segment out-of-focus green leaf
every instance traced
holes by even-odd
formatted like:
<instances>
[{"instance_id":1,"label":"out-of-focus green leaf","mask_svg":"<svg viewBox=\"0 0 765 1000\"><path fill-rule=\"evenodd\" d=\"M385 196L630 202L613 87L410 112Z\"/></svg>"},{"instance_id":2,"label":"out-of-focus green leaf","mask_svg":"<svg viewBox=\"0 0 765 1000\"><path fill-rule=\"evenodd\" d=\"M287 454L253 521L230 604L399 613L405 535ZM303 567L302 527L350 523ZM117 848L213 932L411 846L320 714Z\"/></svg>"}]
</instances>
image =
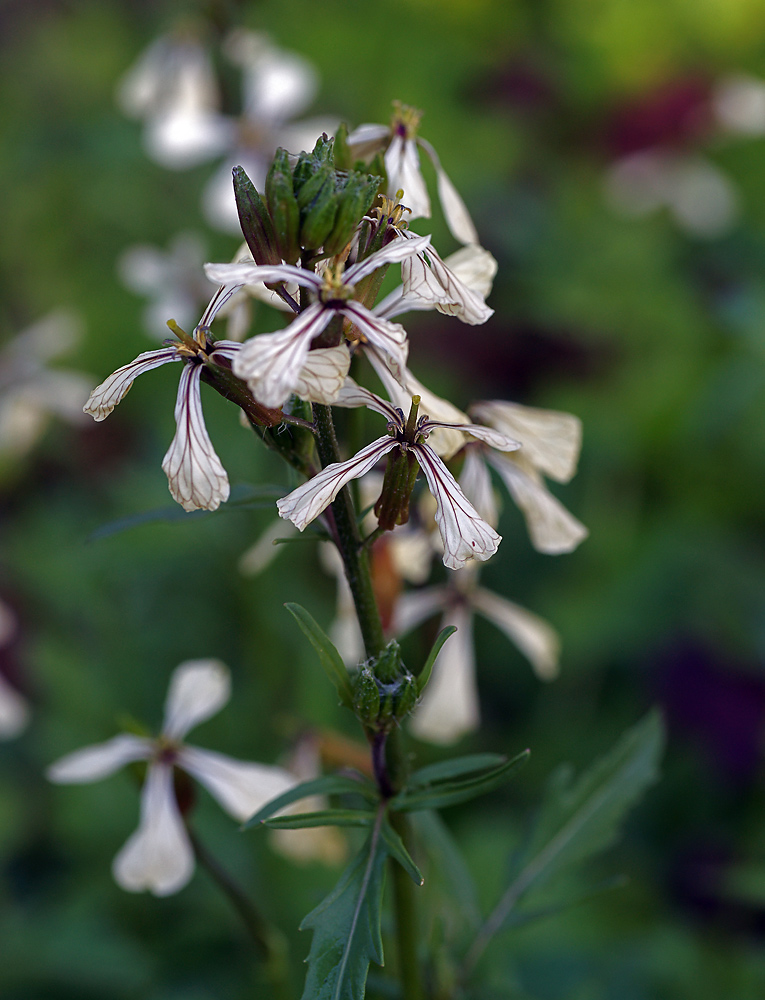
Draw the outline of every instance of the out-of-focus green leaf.
<instances>
[{"instance_id":1,"label":"out-of-focus green leaf","mask_svg":"<svg viewBox=\"0 0 765 1000\"><path fill-rule=\"evenodd\" d=\"M509 778L512 773L525 763L530 755L530 751L525 750L508 761L475 777L459 780L448 780L424 787L416 787L412 789L406 789L391 800L390 807L398 811L406 811L441 808L467 801L492 790Z\"/></svg>"},{"instance_id":2,"label":"out-of-focus green leaf","mask_svg":"<svg viewBox=\"0 0 765 1000\"><path fill-rule=\"evenodd\" d=\"M481 915L477 889L471 873L459 849L446 825L436 811L422 810L412 816L411 821L418 837L431 859L436 873L451 891L459 912L474 930L480 925Z\"/></svg>"},{"instance_id":3,"label":"out-of-focus green leaf","mask_svg":"<svg viewBox=\"0 0 765 1000\"><path fill-rule=\"evenodd\" d=\"M360 794L372 801L376 801L378 797L377 792L371 784L364 779L355 779L341 775L327 775L302 783L275 798L265 805L242 825L246 829L261 823L280 810L301 799L316 795L325 795L347 793Z\"/></svg>"},{"instance_id":4,"label":"out-of-focus green leaf","mask_svg":"<svg viewBox=\"0 0 765 1000\"><path fill-rule=\"evenodd\" d=\"M381 834L389 854L399 863L410 876L417 886L423 886L424 878L406 848L401 838L388 821L384 820L381 827Z\"/></svg>"},{"instance_id":5,"label":"out-of-focus green leaf","mask_svg":"<svg viewBox=\"0 0 765 1000\"><path fill-rule=\"evenodd\" d=\"M436 763L419 769L412 773L408 782L408 788L424 786L474 772L485 771L500 766L506 762L507 758L502 755L490 753L463 756Z\"/></svg>"},{"instance_id":6,"label":"out-of-focus green leaf","mask_svg":"<svg viewBox=\"0 0 765 1000\"><path fill-rule=\"evenodd\" d=\"M301 606L295 603L288 603L284 605L293 616L315 649L325 671L337 690L343 704L350 708L353 703L353 692L347 669L337 649L309 612Z\"/></svg>"},{"instance_id":7,"label":"out-of-focus green leaf","mask_svg":"<svg viewBox=\"0 0 765 1000\"><path fill-rule=\"evenodd\" d=\"M420 672L417 677L417 696L421 694L427 684L431 674L437 657L446 640L457 630L456 626L447 626L440 631Z\"/></svg>"},{"instance_id":8,"label":"out-of-focus green leaf","mask_svg":"<svg viewBox=\"0 0 765 1000\"><path fill-rule=\"evenodd\" d=\"M366 826L374 820L375 815L374 811L359 810L329 809L319 811L283 816L272 817L262 821L268 828L283 829L301 829L325 826Z\"/></svg>"}]
</instances>

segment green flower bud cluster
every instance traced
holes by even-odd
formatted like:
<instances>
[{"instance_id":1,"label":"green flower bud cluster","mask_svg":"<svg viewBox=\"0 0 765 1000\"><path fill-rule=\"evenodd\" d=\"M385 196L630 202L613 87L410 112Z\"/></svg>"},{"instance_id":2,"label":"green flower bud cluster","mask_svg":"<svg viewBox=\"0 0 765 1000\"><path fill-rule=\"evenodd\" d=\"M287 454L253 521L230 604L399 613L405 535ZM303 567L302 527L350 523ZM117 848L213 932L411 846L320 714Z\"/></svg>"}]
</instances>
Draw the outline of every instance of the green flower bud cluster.
<instances>
[{"instance_id":1,"label":"green flower bud cluster","mask_svg":"<svg viewBox=\"0 0 765 1000\"><path fill-rule=\"evenodd\" d=\"M242 167L235 167L233 172L236 201L244 236L256 262L260 264L296 263L305 251L333 255L340 253L350 241L362 217L368 213L382 183L382 177L370 175L367 170L337 170L334 161L334 140L323 134L311 153L302 152L295 163L285 149L278 149L266 179L264 198L260 196Z\"/></svg>"},{"instance_id":2,"label":"green flower bud cluster","mask_svg":"<svg viewBox=\"0 0 765 1000\"><path fill-rule=\"evenodd\" d=\"M393 639L379 656L365 662L361 667L354 682L353 701L354 711L366 729L374 732L388 731L413 710L419 693L416 679L402 662L399 644Z\"/></svg>"}]
</instances>

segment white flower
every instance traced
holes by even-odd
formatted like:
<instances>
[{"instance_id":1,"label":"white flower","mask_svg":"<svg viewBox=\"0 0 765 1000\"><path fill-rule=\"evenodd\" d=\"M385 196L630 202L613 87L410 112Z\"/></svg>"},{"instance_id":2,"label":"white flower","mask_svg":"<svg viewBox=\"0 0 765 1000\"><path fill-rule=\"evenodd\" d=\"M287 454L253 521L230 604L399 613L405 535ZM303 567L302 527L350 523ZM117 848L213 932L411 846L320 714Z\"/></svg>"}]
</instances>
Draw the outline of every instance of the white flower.
<instances>
[{"instance_id":1,"label":"white flower","mask_svg":"<svg viewBox=\"0 0 765 1000\"><path fill-rule=\"evenodd\" d=\"M392 629L398 635L406 633L439 611L443 612L441 628L453 625L459 630L446 643L435 664L433 673L411 723L411 731L421 739L440 744L452 743L478 726L480 717L472 633L472 619L476 612L500 629L531 663L537 676L544 680L550 680L557 676L560 645L557 633L549 624L526 609L477 585L477 569L469 567L451 576L449 585L410 592L400 598L395 611Z\"/></svg>"},{"instance_id":2,"label":"white flower","mask_svg":"<svg viewBox=\"0 0 765 1000\"><path fill-rule=\"evenodd\" d=\"M463 244L478 244L478 236L464 203L442 166L434 148L417 134L422 113L399 102L394 102L394 114L390 125L364 124L355 129L347 138L353 156L368 160L379 150L385 150L384 158L388 182L388 195L394 198L399 190L403 190L405 202L411 210L413 218L429 218L431 214L430 200L420 167L418 147L424 150L431 160L436 171L439 197L447 224L454 237Z\"/></svg>"},{"instance_id":3,"label":"white flower","mask_svg":"<svg viewBox=\"0 0 765 1000\"><path fill-rule=\"evenodd\" d=\"M55 783L88 783L109 776L125 764L136 761L148 761L148 769L142 792L140 825L113 861L113 874L119 885L129 891L149 890L159 897L179 891L190 880L194 866L194 854L176 799L173 784L173 768L178 767L200 782L235 819L244 821L268 801L294 786L296 779L282 768L240 761L221 754L187 745L182 742L187 732L216 713L230 698L230 676L226 666L215 660L195 660L182 663L174 672L166 701L163 731L155 740L123 733L108 741L76 751L59 760L48 769L47 777Z\"/></svg>"},{"instance_id":4,"label":"white flower","mask_svg":"<svg viewBox=\"0 0 765 1000\"><path fill-rule=\"evenodd\" d=\"M335 316L340 315L351 323L353 336L363 342L367 342L386 356L394 372L400 372L405 364L408 347L404 328L381 318L352 298L355 284L382 266L403 260L428 246L429 236L403 240L397 239L346 270L327 270L322 277L311 271L289 265L259 265L252 263L224 264L207 264L205 270L212 281L243 283L291 281L314 292L317 298L282 331L255 336L245 343L233 364L233 373L246 381L254 396L265 406L273 407L281 405L297 387L300 373L308 357L312 340L323 332Z\"/></svg>"},{"instance_id":5,"label":"white flower","mask_svg":"<svg viewBox=\"0 0 765 1000\"><path fill-rule=\"evenodd\" d=\"M561 483L568 482L575 472L581 444L581 421L571 414L529 407L501 401L474 403L470 408L471 416L507 435L511 435L521 442L522 450L512 456L494 451L489 447L468 445L459 483L485 519L494 525L498 522L498 515L491 486L487 463L497 472L524 516L532 543L538 551L548 554L559 554L573 551L588 535L587 529L546 489L543 474Z\"/></svg>"},{"instance_id":6,"label":"white flower","mask_svg":"<svg viewBox=\"0 0 765 1000\"><path fill-rule=\"evenodd\" d=\"M0 673L0 739L12 739L21 733L27 726L29 719L29 707L25 698L5 680L4 676ZM0 647L6 646L13 638L17 625L15 617L11 610L4 602L0 600Z\"/></svg>"},{"instance_id":7,"label":"white flower","mask_svg":"<svg viewBox=\"0 0 765 1000\"><path fill-rule=\"evenodd\" d=\"M435 452L425 441L429 431L440 424L422 416L410 434L402 411L348 379L335 404L349 407L366 406L380 413L388 419L388 434L372 442L347 461L331 464L301 486L276 503L280 515L292 521L301 531L327 507L346 484L370 471L384 455L396 448L403 452L411 452L424 473L430 490L437 503L436 520L444 545L443 564L452 569L461 568L470 559L487 560L496 551L501 538L493 528L483 520L462 492L452 475ZM486 442L499 449L514 450L519 446L517 441L488 428L475 425L464 425L457 428Z\"/></svg>"},{"instance_id":8,"label":"white flower","mask_svg":"<svg viewBox=\"0 0 765 1000\"><path fill-rule=\"evenodd\" d=\"M81 321L72 313L59 309L28 328L4 345L0 354L0 457L20 457L36 444L51 417L59 417L73 424L83 422L82 406L88 394L89 378L80 372L49 368L47 363L76 346L81 334Z\"/></svg>"}]
</instances>

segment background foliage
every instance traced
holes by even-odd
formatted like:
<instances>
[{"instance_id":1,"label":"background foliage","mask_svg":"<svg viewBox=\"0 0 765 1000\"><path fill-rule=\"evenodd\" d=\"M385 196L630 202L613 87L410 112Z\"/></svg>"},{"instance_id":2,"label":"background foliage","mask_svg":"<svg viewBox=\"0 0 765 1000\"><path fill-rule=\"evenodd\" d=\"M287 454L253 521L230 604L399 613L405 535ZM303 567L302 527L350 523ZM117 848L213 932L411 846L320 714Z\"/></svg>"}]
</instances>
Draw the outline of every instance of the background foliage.
<instances>
[{"instance_id":1,"label":"background foliage","mask_svg":"<svg viewBox=\"0 0 765 1000\"><path fill-rule=\"evenodd\" d=\"M460 752L532 750L531 762L507 789L447 812L487 908L493 906L546 778L562 760L581 771L652 705L662 706L670 731L663 778L630 820L622 841L590 868L591 883L624 872L630 881L571 910L501 935L483 958L498 995L558 1000L761 997L765 986L765 803L762 786L765 631L762 484L765 480L765 202L763 137L721 136L705 119L714 82L735 71L765 76L765 8L754 0L583 2L576 0L382 0L374 5L286 0L251 4L41 0L33 5L6 2L0 10L0 219L0 336L9 337L59 305L82 313L88 336L64 364L91 372L94 383L150 345L139 323L143 304L116 279L116 258L133 242L165 246L177 231L201 229L198 200L211 166L171 174L144 158L137 125L121 116L114 103L115 84L151 40L183 16L246 24L313 59L324 81L316 106L351 122L385 121L395 97L426 110L423 128L472 210L483 242L500 260L490 323L472 329L428 313L412 322L412 367L458 404L495 397L572 411L585 422L581 472L561 496L592 533L576 554L555 559L533 553L514 507L502 517L503 557L485 570L489 586L544 615L561 630L564 650L560 680L542 687L516 651L481 621L476 624L484 730L461 743ZM136 823L137 797L127 772L95 786L55 789L42 778L44 766L67 750L113 735L120 712L157 726L169 672L184 658L216 656L231 665L235 695L227 710L205 724L199 742L239 757L275 761L305 724L357 737L282 603L298 601L326 626L334 599L309 548L286 545L265 581L240 578L236 560L272 518L271 510L243 510L143 526L95 540L92 532L117 518L169 505L160 462L171 436L175 371L160 369L141 381L106 425L53 425L31 457L0 469L3 552L0 592L20 618L19 636L2 654L2 668L33 701L33 723L20 740L0 746L0 993L11 1000L248 997L257 980L247 943L227 905L201 872L180 896L159 900L120 892L109 877L110 860ZM708 158L737 191L738 214L722 232L702 239L663 210L635 219L616 214L604 194L606 174L619 155L648 147ZM304 955L310 940L295 928L338 876L317 864L299 869L272 851L262 831L242 834L200 794L198 827ZM211 434L234 483L284 482L282 469L249 441L223 400L204 395ZM236 243L206 230L208 260L229 260ZM442 218L432 224L438 247L450 247Z\"/></svg>"}]
</instances>

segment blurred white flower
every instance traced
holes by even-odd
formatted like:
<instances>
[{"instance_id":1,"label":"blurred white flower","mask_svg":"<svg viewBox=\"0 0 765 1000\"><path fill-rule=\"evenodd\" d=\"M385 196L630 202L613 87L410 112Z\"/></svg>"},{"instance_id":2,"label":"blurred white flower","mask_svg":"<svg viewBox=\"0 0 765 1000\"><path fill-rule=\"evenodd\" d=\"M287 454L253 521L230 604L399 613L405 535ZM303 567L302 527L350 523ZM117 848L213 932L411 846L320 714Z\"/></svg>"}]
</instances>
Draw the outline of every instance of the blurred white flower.
<instances>
[{"instance_id":1,"label":"blurred white flower","mask_svg":"<svg viewBox=\"0 0 765 1000\"><path fill-rule=\"evenodd\" d=\"M765 81L751 75L739 73L723 77L715 83L712 93L712 109L720 125L730 133L751 137L762 136L765 132Z\"/></svg>"},{"instance_id":2,"label":"blurred white flower","mask_svg":"<svg viewBox=\"0 0 765 1000\"><path fill-rule=\"evenodd\" d=\"M106 742L75 751L50 766L46 776L54 783L87 783L105 778L126 764L137 761L148 761L148 768L141 796L141 824L114 859L113 874L119 886L131 892L147 890L160 897L179 891L190 880L194 867L194 852L174 793L173 768L178 767L202 784L235 819L245 821L267 802L297 784L294 776L282 768L241 761L182 742L189 730L212 716L226 704L230 696L230 677L227 667L215 660L184 661L173 673L165 705L162 733L153 739L123 733Z\"/></svg>"},{"instance_id":3,"label":"blurred white flower","mask_svg":"<svg viewBox=\"0 0 765 1000\"><path fill-rule=\"evenodd\" d=\"M30 711L26 699L0 675L0 740L11 739L20 734L28 726ZM0 647L6 646L12 639L17 627L16 619L12 611L5 602L0 601Z\"/></svg>"},{"instance_id":4,"label":"blurred white flower","mask_svg":"<svg viewBox=\"0 0 765 1000\"><path fill-rule=\"evenodd\" d=\"M74 348L81 338L81 323L74 313L61 310L53 312L6 343L0 351L0 457L21 457L35 445L51 417L59 417L73 424L83 423L82 406L88 395L90 377L78 372L48 367L48 363Z\"/></svg>"}]
</instances>

